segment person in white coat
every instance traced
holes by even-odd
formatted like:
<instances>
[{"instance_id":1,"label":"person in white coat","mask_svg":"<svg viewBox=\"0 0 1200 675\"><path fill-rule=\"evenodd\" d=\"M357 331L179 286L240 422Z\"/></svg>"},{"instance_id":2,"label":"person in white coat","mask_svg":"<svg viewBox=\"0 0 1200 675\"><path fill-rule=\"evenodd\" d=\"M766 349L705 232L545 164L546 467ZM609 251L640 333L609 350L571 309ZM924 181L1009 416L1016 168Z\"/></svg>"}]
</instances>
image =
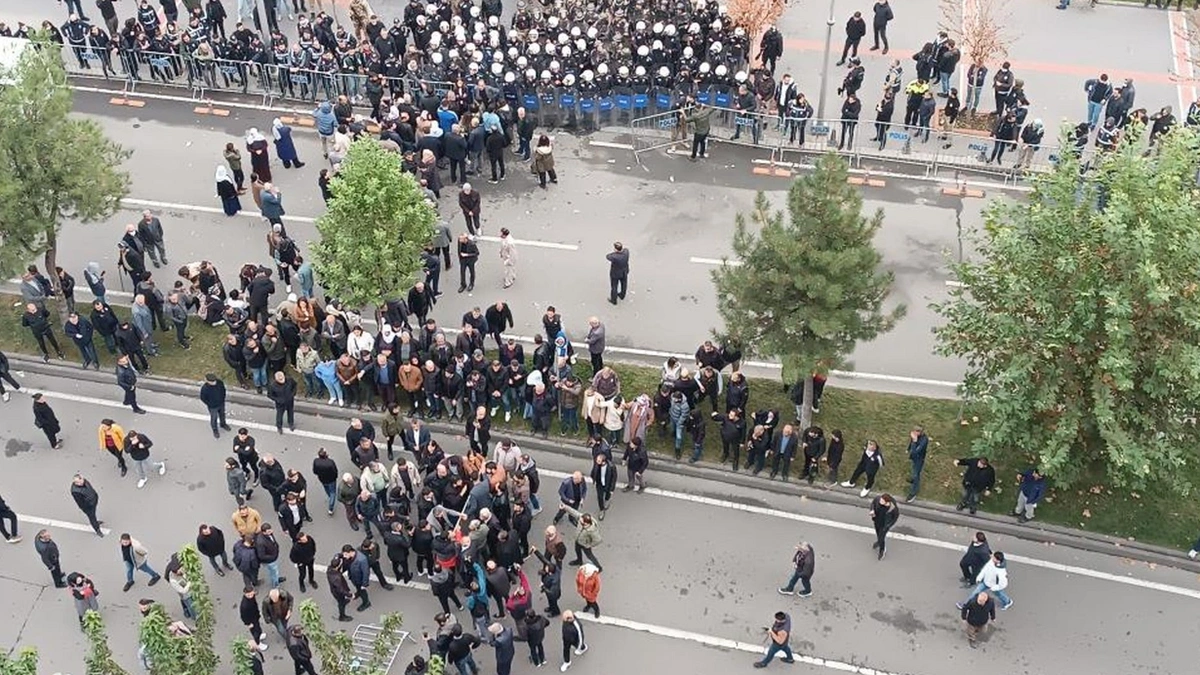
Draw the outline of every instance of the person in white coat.
<instances>
[{"instance_id":1,"label":"person in white coat","mask_svg":"<svg viewBox=\"0 0 1200 675\"><path fill-rule=\"evenodd\" d=\"M1014 602L1005 591L1009 582L1006 562L1004 552L994 551L990 560L985 564L976 577L977 584L973 587L967 598L957 604L958 609L961 609L981 592L985 591L1000 602L1000 610L1008 610Z\"/></svg>"}]
</instances>

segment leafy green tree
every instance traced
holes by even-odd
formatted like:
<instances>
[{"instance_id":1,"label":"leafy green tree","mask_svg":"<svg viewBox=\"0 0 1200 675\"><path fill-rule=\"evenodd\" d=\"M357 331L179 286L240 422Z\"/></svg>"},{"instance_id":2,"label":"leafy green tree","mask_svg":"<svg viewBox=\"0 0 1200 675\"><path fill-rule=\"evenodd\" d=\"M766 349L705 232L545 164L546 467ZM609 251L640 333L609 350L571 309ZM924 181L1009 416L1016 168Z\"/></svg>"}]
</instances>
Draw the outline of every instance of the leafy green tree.
<instances>
[{"instance_id":1,"label":"leafy green tree","mask_svg":"<svg viewBox=\"0 0 1200 675\"><path fill-rule=\"evenodd\" d=\"M319 607L312 599L306 599L299 604L300 621L313 649L321 658L321 675L386 675L391 650L396 646L399 631L403 624L401 613L391 613L383 615L380 620L380 630L373 642L370 656L364 664L355 652L352 637L343 631L331 631L327 628Z\"/></svg>"},{"instance_id":2,"label":"leafy green tree","mask_svg":"<svg viewBox=\"0 0 1200 675\"><path fill-rule=\"evenodd\" d=\"M35 647L23 647L13 657L6 653L0 653L0 675L37 675L38 653Z\"/></svg>"},{"instance_id":3,"label":"leafy green tree","mask_svg":"<svg viewBox=\"0 0 1200 675\"><path fill-rule=\"evenodd\" d=\"M434 654L429 658L427 665L428 675L443 675L445 671L445 661L441 655Z\"/></svg>"},{"instance_id":4,"label":"leafy green tree","mask_svg":"<svg viewBox=\"0 0 1200 675\"><path fill-rule=\"evenodd\" d=\"M142 618L139 631L140 648L144 651L151 675L179 675L186 672L187 659L184 638L173 634L171 628L172 621L161 604L153 603Z\"/></svg>"},{"instance_id":5,"label":"leafy green tree","mask_svg":"<svg viewBox=\"0 0 1200 675\"><path fill-rule=\"evenodd\" d=\"M106 138L100 126L93 121L70 116L73 95L68 87L59 46L41 41L23 52L13 72L4 74L12 83L0 87L0 166L0 204L0 274L10 276L38 256L44 256L44 269L57 290L59 281L54 273L60 226L67 219L88 223L103 220L115 214L128 191L129 177L119 166L131 154Z\"/></svg>"},{"instance_id":6,"label":"leafy green tree","mask_svg":"<svg viewBox=\"0 0 1200 675\"><path fill-rule=\"evenodd\" d=\"M962 390L967 400L988 410L974 451L989 455L1036 456L1043 470L1065 485L1101 472L1119 486L1136 488L1159 483L1185 492L1200 435L1195 420L1200 391L1200 285L1198 270L1200 203L1197 199L1197 135L1182 128L1157 141L1156 152L1146 155L1132 140L1082 166L1080 159L1066 152L1052 171L1036 179L1027 201L996 201L989 206L973 259L950 265L962 286L952 290L950 299L934 307L947 321L937 332L939 353L964 359L968 365Z\"/></svg>"},{"instance_id":7,"label":"leafy green tree","mask_svg":"<svg viewBox=\"0 0 1200 675\"><path fill-rule=\"evenodd\" d=\"M243 638L233 640L230 647L232 655L232 662L235 675L253 675L254 671L252 662L255 657L253 653L254 649L252 640Z\"/></svg>"},{"instance_id":8,"label":"leafy green tree","mask_svg":"<svg viewBox=\"0 0 1200 675\"><path fill-rule=\"evenodd\" d=\"M787 194L787 213L772 211L770 201L760 192L748 217L739 213L732 244L735 260L711 272L718 296L718 309L725 327L716 337L741 345L750 355L780 360L785 384L804 379L804 401L801 428L811 423L812 375L843 366L859 340L870 340L891 329L906 310L902 305L885 312L883 307L895 276L881 268L881 257L872 240L882 224L882 210L867 218L862 215L862 197L847 181L847 165L835 154L821 156L813 172L796 178Z\"/></svg>"},{"instance_id":9,"label":"leafy green tree","mask_svg":"<svg viewBox=\"0 0 1200 675\"><path fill-rule=\"evenodd\" d=\"M403 170L399 155L385 150L374 140L365 139L353 144L330 186L333 196L326 212L315 224L322 239L312 245L315 268L326 291L353 307L376 306L407 291L423 267L421 253L433 237L436 214L432 206L426 201L416 180Z\"/></svg>"},{"instance_id":10,"label":"leafy green tree","mask_svg":"<svg viewBox=\"0 0 1200 675\"><path fill-rule=\"evenodd\" d=\"M211 589L204 574L204 569L201 556L193 544L188 544L180 551L179 558L184 577L187 583L195 616L195 629L186 643L186 649L190 675L207 675L216 672L220 660L214 647L216 618Z\"/></svg>"},{"instance_id":11,"label":"leafy green tree","mask_svg":"<svg viewBox=\"0 0 1200 675\"><path fill-rule=\"evenodd\" d=\"M85 614L83 620L83 628L89 643L89 649L85 661L87 675L127 675L126 671L116 662L108 643L108 638L102 614L93 610L88 610Z\"/></svg>"}]
</instances>

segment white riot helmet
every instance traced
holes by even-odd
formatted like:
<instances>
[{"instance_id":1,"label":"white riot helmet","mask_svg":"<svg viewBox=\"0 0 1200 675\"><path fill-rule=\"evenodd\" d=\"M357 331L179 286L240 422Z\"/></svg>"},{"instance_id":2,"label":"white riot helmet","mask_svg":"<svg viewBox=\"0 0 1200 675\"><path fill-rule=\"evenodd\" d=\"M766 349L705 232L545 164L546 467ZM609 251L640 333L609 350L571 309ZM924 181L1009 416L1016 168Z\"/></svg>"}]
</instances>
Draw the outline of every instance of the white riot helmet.
<instances>
[{"instance_id":1,"label":"white riot helmet","mask_svg":"<svg viewBox=\"0 0 1200 675\"><path fill-rule=\"evenodd\" d=\"M503 73L503 66L501 62L496 62L491 64L491 70L492 74L498 76Z\"/></svg>"},{"instance_id":2,"label":"white riot helmet","mask_svg":"<svg viewBox=\"0 0 1200 675\"><path fill-rule=\"evenodd\" d=\"M553 29L558 27L560 22L558 15L551 15L547 20L547 24L549 28Z\"/></svg>"},{"instance_id":3,"label":"white riot helmet","mask_svg":"<svg viewBox=\"0 0 1200 675\"><path fill-rule=\"evenodd\" d=\"M738 71L735 76L735 80L739 83L744 83L747 81L748 77L747 73L743 71Z\"/></svg>"},{"instance_id":4,"label":"white riot helmet","mask_svg":"<svg viewBox=\"0 0 1200 675\"><path fill-rule=\"evenodd\" d=\"M709 73L711 68L710 64L707 62L702 62L699 67L699 72L703 74Z\"/></svg>"},{"instance_id":5,"label":"white riot helmet","mask_svg":"<svg viewBox=\"0 0 1200 675\"><path fill-rule=\"evenodd\" d=\"M491 48L496 49L500 47L500 41L499 36L497 32L493 31L489 36L488 43Z\"/></svg>"},{"instance_id":6,"label":"white riot helmet","mask_svg":"<svg viewBox=\"0 0 1200 675\"><path fill-rule=\"evenodd\" d=\"M478 63L482 63L483 59L484 61L485 52L476 50L478 51L473 52L471 56L474 62Z\"/></svg>"},{"instance_id":7,"label":"white riot helmet","mask_svg":"<svg viewBox=\"0 0 1200 675\"><path fill-rule=\"evenodd\" d=\"M438 7L432 2L425 6L425 13L431 16L436 15Z\"/></svg>"},{"instance_id":8,"label":"white riot helmet","mask_svg":"<svg viewBox=\"0 0 1200 675\"><path fill-rule=\"evenodd\" d=\"M560 53L563 58L567 58L572 55L572 51L570 46L563 46Z\"/></svg>"},{"instance_id":9,"label":"white riot helmet","mask_svg":"<svg viewBox=\"0 0 1200 675\"><path fill-rule=\"evenodd\" d=\"M478 74L479 70L479 64L473 61L468 64L468 72L473 76Z\"/></svg>"},{"instance_id":10,"label":"white riot helmet","mask_svg":"<svg viewBox=\"0 0 1200 675\"><path fill-rule=\"evenodd\" d=\"M573 26L570 30L571 37L576 38L580 37L582 34L582 29L578 26Z\"/></svg>"},{"instance_id":11,"label":"white riot helmet","mask_svg":"<svg viewBox=\"0 0 1200 675\"><path fill-rule=\"evenodd\" d=\"M722 28L722 23L720 19L716 19L711 24L710 28L715 31L720 31Z\"/></svg>"},{"instance_id":12,"label":"white riot helmet","mask_svg":"<svg viewBox=\"0 0 1200 675\"><path fill-rule=\"evenodd\" d=\"M537 72L534 68L530 68L526 70L525 76L529 80L533 80L537 78Z\"/></svg>"},{"instance_id":13,"label":"white riot helmet","mask_svg":"<svg viewBox=\"0 0 1200 675\"><path fill-rule=\"evenodd\" d=\"M448 59L455 60L459 58L459 51L456 49L450 49L448 53Z\"/></svg>"},{"instance_id":14,"label":"white riot helmet","mask_svg":"<svg viewBox=\"0 0 1200 675\"><path fill-rule=\"evenodd\" d=\"M692 58L694 54L694 49L690 46L686 46L683 50L683 54L684 58Z\"/></svg>"},{"instance_id":15,"label":"white riot helmet","mask_svg":"<svg viewBox=\"0 0 1200 675\"><path fill-rule=\"evenodd\" d=\"M652 45L652 49L656 51L661 51L664 47L662 40L655 40Z\"/></svg>"},{"instance_id":16,"label":"white riot helmet","mask_svg":"<svg viewBox=\"0 0 1200 675\"><path fill-rule=\"evenodd\" d=\"M436 65L440 65L443 61L443 57L441 52L434 52L431 56L432 62Z\"/></svg>"},{"instance_id":17,"label":"white riot helmet","mask_svg":"<svg viewBox=\"0 0 1200 675\"><path fill-rule=\"evenodd\" d=\"M734 31L734 35L739 38L745 36L745 30L742 26L737 26Z\"/></svg>"},{"instance_id":18,"label":"white riot helmet","mask_svg":"<svg viewBox=\"0 0 1200 675\"><path fill-rule=\"evenodd\" d=\"M430 36L430 47L435 48L439 46L441 42L442 37L440 32L434 31Z\"/></svg>"},{"instance_id":19,"label":"white riot helmet","mask_svg":"<svg viewBox=\"0 0 1200 675\"><path fill-rule=\"evenodd\" d=\"M541 48L538 43L534 42L528 46L528 51L529 55L533 56L537 56L541 53Z\"/></svg>"},{"instance_id":20,"label":"white riot helmet","mask_svg":"<svg viewBox=\"0 0 1200 675\"><path fill-rule=\"evenodd\" d=\"M471 55L476 49L474 42L468 42L462 47L462 51L466 54Z\"/></svg>"},{"instance_id":21,"label":"white riot helmet","mask_svg":"<svg viewBox=\"0 0 1200 675\"><path fill-rule=\"evenodd\" d=\"M664 29L664 24L660 22L656 22L653 26L652 30L654 34L661 34Z\"/></svg>"},{"instance_id":22,"label":"white riot helmet","mask_svg":"<svg viewBox=\"0 0 1200 675\"><path fill-rule=\"evenodd\" d=\"M418 15L416 18L416 22L421 26L426 25L427 21L425 15Z\"/></svg>"},{"instance_id":23,"label":"white riot helmet","mask_svg":"<svg viewBox=\"0 0 1200 675\"><path fill-rule=\"evenodd\" d=\"M519 56L520 52L516 46L510 46L507 51L507 55L509 59L515 59Z\"/></svg>"},{"instance_id":24,"label":"white riot helmet","mask_svg":"<svg viewBox=\"0 0 1200 675\"><path fill-rule=\"evenodd\" d=\"M559 44L567 44L570 39L569 35L564 32L558 34L557 40Z\"/></svg>"},{"instance_id":25,"label":"white riot helmet","mask_svg":"<svg viewBox=\"0 0 1200 675\"><path fill-rule=\"evenodd\" d=\"M444 34L450 33L450 24L445 21L440 22L438 27L440 31Z\"/></svg>"},{"instance_id":26,"label":"white riot helmet","mask_svg":"<svg viewBox=\"0 0 1200 675\"><path fill-rule=\"evenodd\" d=\"M728 9L727 5L721 4L718 7L718 12L719 16L724 17L728 16Z\"/></svg>"},{"instance_id":27,"label":"white riot helmet","mask_svg":"<svg viewBox=\"0 0 1200 675\"><path fill-rule=\"evenodd\" d=\"M486 40L485 39L485 32L475 32L472 37L472 42L476 44L484 44Z\"/></svg>"},{"instance_id":28,"label":"white riot helmet","mask_svg":"<svg viewBox=\"0 0 1200 675\"><path fill-rule=\"evenodd\" d=\"M607 75L609 71L609 67L606 63L602 63L597 66L597 70L598 74L603 75Z\"/></svg>"},{"instance_id":29,"label":"white riot helmet","mask_svg":"<svg viewBox=\"0 0 1200 675\"><path fill-rule=\"evenodd\" d=\"M504 61L504 52L498 49L493 52L492 58L493 56L493 61L500 62Z\"/></svg>"},{"instance_id":30,"label":"white riot helmet","mask_svg":"<svg viewBox=\"0 0 1200 675\"><path fill-rule=\"evenodd\" d=\"M519 56L517 59L517 65L521 68L525 68L528 64L528 59L524 56Z\"/></svg>"},{"instance_id":31,"label":"white riot helmet","mask_svg":"<svg viewBox=\"0 0 1200 675\"><path fill-rule=\"evenodd\" d=\"M635 26L635 30L639 32L645 31L647 28L647 24L643 21L639 20Z\"/></svg>"},{"instance_id":32,"label":"white riot helmet","mask_svg":"<svg viewBox=\"0 0 1200 675\"><path fill-rule=\"evenodd\" d=\"M581 52L586 51L587 47L587 41L581 38L575 41L575 49Z\"/></svg>"},{"instance_id":33,"label":"white riot helmet","mask_svg":"<svg viewBox=\"0 0 1200 675\"><path fill-rule=\"evenodd\" d=\"M641 77L645 77L647 72L644 66L638 65L635 70L635 76L640 78Z\"/></svg>"},{"instance_id":34,"label":"white riot helmet","mask_svg":"<svg viewBox=\"0 0 1200 675\"><path fill-rule=\"evenodd\" d=\"M550 71L557 73L561 68L560 62L556 60L552 60L549 65Z\"/></svg>"},{"instance_id":35,"label":"white riot helmet","mask_svg":"<svg viewBox=\"0 0 1200 675\"><path fill-rule=\"evenodd\" d=\"M669 37L674 37L677 32L676 26L673 24L668 24L664 30L665 35Z\"/></svg>"},{"instance_id":36,"label":"white riot helmet","mask_svg":"<svg viewBox=\"0 0 1200 675\"><path fill-rule=\"evenodd\" d=\"M505 73L504 80L507 83L513 83L516 79L516 74L510 70L509 72Z\"/></svg>"},{"instance_id":37,"label":"white riot helmet","mask_svg":"<svg viewBox=\"0 0 1200 675\"><path fill-rule=\"evenodd\" d=\"M478 6L472 6L469 11L469 15L473 18L479 18L481 14L481 8Z\"/></svg>"},{"instance_id":38,"label":"white riot helmet","mask_svg":"<svg viewBox=\"0 0 1200 675\"><path fill-rule=\"evenodd\" d=\"M721 53L723 46L720 41L714 41L710 47L710 52L715 55Z\"/></svg>"},{"instance_id":39,"label":"white riot helmet","mask_svg":"<svg viewBox=\"0 0 1200 675\"><path fill-rule=\"evenodd\" d=\"M666 66L659 67L658 76L664 78L669 77L670 73L670 69Z\"/></svg>"},{"instance_id":40,"label":"white riot helmet","mask_svg":"<svg viewBox=\"0 0 1200 675\"><path fill-rule=\"evenodd\" d=\"M527 38L529 42L534 43L538 41L539 37L539 31L535 28L530 28L527 34Z\"/></svg>"},{"instance_id":41,"label":"white riot helmet","mask_svg":"<svg viewBox=\"0 0 1200 675\"><path fill-rule=\"evenodd\" d=\"M688 33L694 35L699 34L701 30L700 24L695 22L694 22L689 25L688 29Z\"/></svg>"},{"instance_id":42,"label":"white riot helmet","mask_svg":"<svg viewBox=\"0 0 1200 675\"><path fill-rule=\"evenodd\" d=\"M628 77L629 73L629 68L623 65L618 68L618 75L621 77Z\"/></svg>"},{"instance_id":43,"label":"white riot helmet","mask_svg":"<svg viewBox=\"0 0 1200 675\"><path fill-rule=\"evenodd\" d=\"M581 75L582 79L586 82L590 82L593 80L594 76L593 72L590 70L585 70Z\"/></svg>"},{"instance_id":44,"label":"white riot helmet","mask_svg":"<svg viewBox=\"0 0 1200 675\"><path fill-rule=\"evenodd\" d=\"M598 35L598 31L596 27L592 26L593 27L589 27L586 34L589 39L596 39L597 35Z\"/></svg>"},{"instance_id":45,"label":"white riot helmet","mask_svg":"<svg viewBox=\"0 0 1200 675\"><path fill-rule=\"evenodd\" d=\"M572 74L567 74L563 79L564 86L570 87L575 84L575 76Z\"/></svg>"},{"instance_id":46,"label":"white riot helmet","mask_svg":"<svg viewBox=\"0 0 1200 675\"><path fill-rule=\"evenodd\" d=\"M552 79L552 73L548 70L543 70L541 73L541 80L548 81Z\"/></svg>"},{"instance_id":47,"label":"white riot helmet","mask_svg":"<svg viewBox=\"0 0 1200 675\"><path fill-rule=\"evenodd\" d=\"M551 56L555 55L557 49L555 44L551 42L545 45L544 50L545 54Z\"/></svg>"},{"instance_id":48,"label":"white riot helmet","mask_svg":"<svg viewBox=\"0 0 1200 675\"><path fill-rule=\"evenodd\" d=\"M722 64L716 67L715 72L716 76L721 77L725 77L727 74L727 67Z\"/></svg>"},{"instance_id":49,"label":"white riot helmet","mask_svg":"<svg viewBox=\"0 0 1200 675\"><path fill-rule=\"evenodd\" d=\"M640 45L637 50L637 55L641 57L647 57L650 52L650 48L645 45Z\"/></svg>"},{"instance_id":50,"label":"white riot helmet","mask_svg":"<svg viewBox=\"0 0 1200 675\"><path fill-rule=\"evenodd\" d=\"M462 25L456 26L453 32L455 40L461 43L466 42L467 37L466 34L466 29Z\"/></svg>"},{"instance_id":51,"label":"white riot helmet","mask_svg":"<svg viewBox=\"0 0 1200 675\"><path fill-rule=\"evenodd\" d=\"M497 16L493 15L488 17L488 25L494 28L499 25L499 21Z\"/></svg>"}]
</instances>

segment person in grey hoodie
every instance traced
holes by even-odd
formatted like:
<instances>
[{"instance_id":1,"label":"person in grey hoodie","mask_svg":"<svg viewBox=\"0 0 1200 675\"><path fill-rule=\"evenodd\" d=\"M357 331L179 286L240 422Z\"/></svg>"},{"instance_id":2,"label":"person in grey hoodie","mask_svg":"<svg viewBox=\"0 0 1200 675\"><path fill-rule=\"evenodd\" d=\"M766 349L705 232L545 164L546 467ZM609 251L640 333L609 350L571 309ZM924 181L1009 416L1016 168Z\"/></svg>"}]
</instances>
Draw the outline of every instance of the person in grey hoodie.
<instances>
[{"instance_id":1,"label":"person in grey hoodie","mask_svg":"<svg viewBox=\"0 0 1200 675\"><path fill-rule=\"evenodd\" d=\"M317 131L321 139L322 151L325 158L329 157L329 145L334 136L337 125L337 119L333 111L332 105L328 100L320 104L312 113Z\"/></svg>"}]
</instances>

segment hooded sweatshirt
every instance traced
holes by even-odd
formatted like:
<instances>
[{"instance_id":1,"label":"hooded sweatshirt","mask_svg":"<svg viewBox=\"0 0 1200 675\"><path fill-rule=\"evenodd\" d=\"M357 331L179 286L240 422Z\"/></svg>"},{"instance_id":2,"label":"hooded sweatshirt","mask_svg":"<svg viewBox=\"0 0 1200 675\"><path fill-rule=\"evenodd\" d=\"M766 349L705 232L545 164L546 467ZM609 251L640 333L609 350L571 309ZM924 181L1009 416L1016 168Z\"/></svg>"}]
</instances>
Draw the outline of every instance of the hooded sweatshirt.
<instances>
[{"instance_id":1,"label":"hooded sweatshirt","mask_svg":"<svg viewBox=\"0 0 1200 675\"><path fill-rule=\"evenodd\" d=\"M320 104L316 110L314 110L313 115L317 131L321 136L332 136L335 132L337 124L337 120L332 110L332 105L327 101Z\"/></svg>"}]
</instances>

